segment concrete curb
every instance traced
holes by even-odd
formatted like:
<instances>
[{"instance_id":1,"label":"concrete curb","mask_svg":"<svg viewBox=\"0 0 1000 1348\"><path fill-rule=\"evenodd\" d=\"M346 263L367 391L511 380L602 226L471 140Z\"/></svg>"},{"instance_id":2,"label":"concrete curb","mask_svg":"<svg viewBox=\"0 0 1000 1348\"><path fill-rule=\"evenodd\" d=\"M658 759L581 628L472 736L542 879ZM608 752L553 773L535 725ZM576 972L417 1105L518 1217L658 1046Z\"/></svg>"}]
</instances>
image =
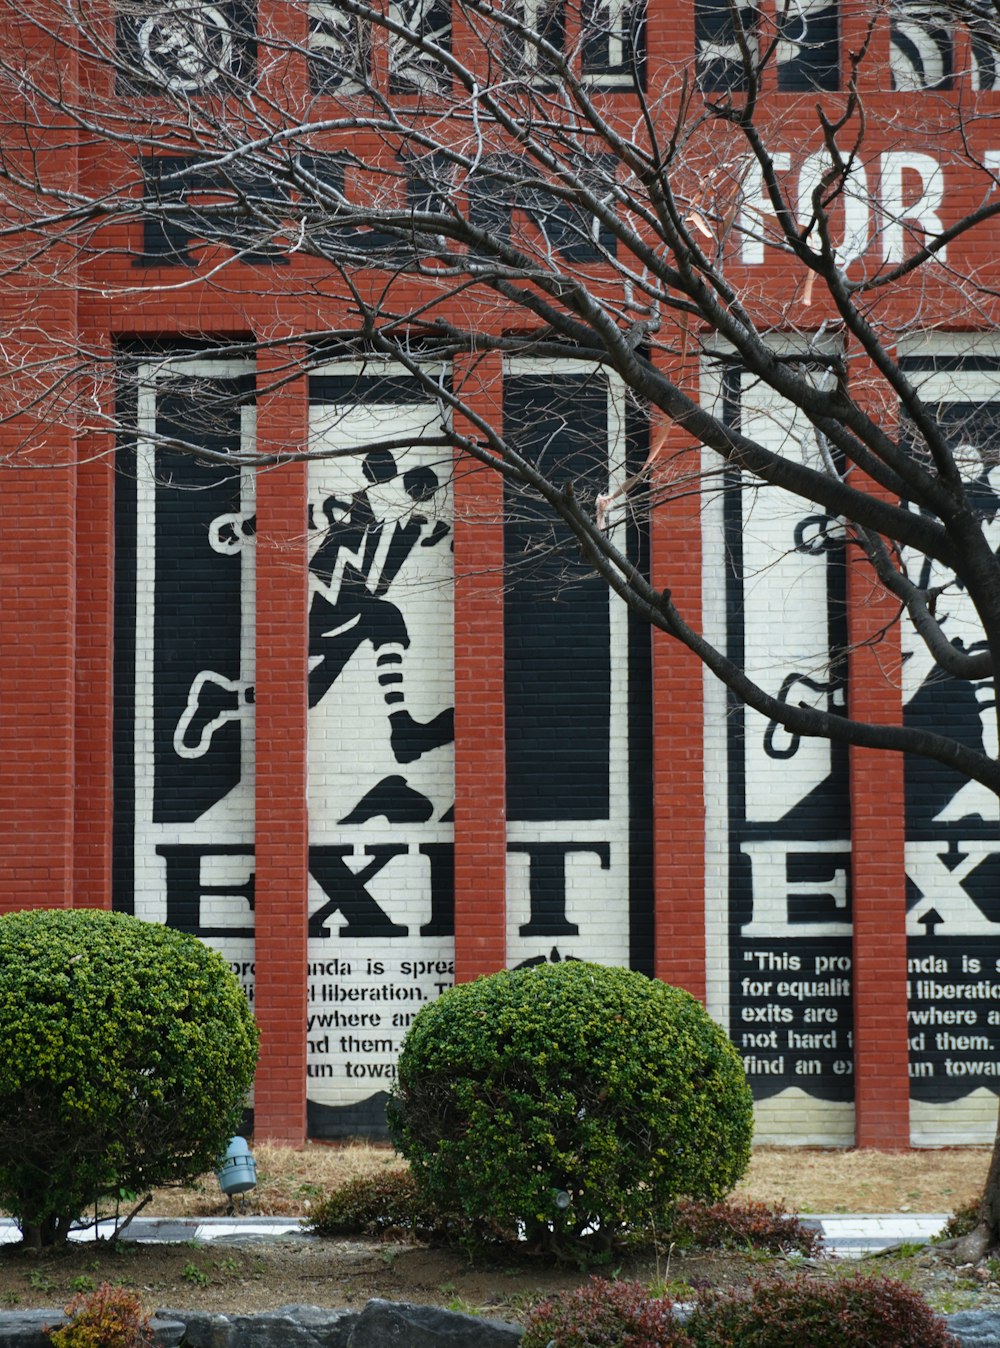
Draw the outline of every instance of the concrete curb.
<instances>
[{"instance_id":1,"label":"concrete curb","mask_svg":"<svg viewBox=\"0 0 1000 1348\"><path fill-rule=\"evenodd\" d=\"M360 1312L311 1306L287 1306L253 1316L238 1316L168 1309L158 1311L153 1320L155 1348L276 1348L383 1348L396 1343L402 1348L517 1348L522 1334L520 1327L502 1321L473 1317L428 1306L372 1300ZM0 1313L0 1348L51 1348L51 1341L45 1331L64 1322L65 1316L53 1310L31 1310Z\"/></svg>"},{"instance_id":2,"label":"concrete curb","mask_svg":"<svg viewBox=\"0 0 1000 1348\"><path fill-rule=\"evenodd\" d=\"M518 1348L522 1334L521 1328L507 1322L468 1316L434 1307L372 1300L360 1312L293 1304L253 1316L237 1316L170 1309L159 1310L153 1320L155 1348L385 1348L396 1343L401 1348ZM63 1323L64 1315L49 1309L0 1313L0 1348L52 1348L44 1329ZM944 1317L963 1348L995 1348L1000 1342L1000 1309L985 1308Z\"/></svg>"}]
</instances>

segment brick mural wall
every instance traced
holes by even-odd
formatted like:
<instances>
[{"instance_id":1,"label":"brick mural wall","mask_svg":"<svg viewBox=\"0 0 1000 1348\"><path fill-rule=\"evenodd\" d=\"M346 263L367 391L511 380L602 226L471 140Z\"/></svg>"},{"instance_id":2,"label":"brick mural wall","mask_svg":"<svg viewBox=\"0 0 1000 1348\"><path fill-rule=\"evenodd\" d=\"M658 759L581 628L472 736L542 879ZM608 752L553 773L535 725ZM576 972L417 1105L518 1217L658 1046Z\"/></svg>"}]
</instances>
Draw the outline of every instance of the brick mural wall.
<instances>
[{"instance_id":1,"label":"brick mural wall","mask_svg":"<svg viewBox=\"0 0 1000 1348\"><path fill-rule=\"evenodd\" d=\"M708 958L712 1003L739 1048L758 1103L758 1136L785 1142L807 1133L834 1145L853 1139L853 1009L851 993L850 820L846 750L823 740L798 738L714 689L713 714L726 729L714 738L706 766L714 785L714 824L708 845L727 913ZM784 492L757 489L736 471L729 472L706 526L705 563L711 622L725 648L776 698L844 710L847 675L843 545L838 523ZM808 463L821 452L808 425L769 391L708 361L704 373L706 396L723 403L732 425Z\"/></svg>"},{"instance_id":2,"label":"brick mural wall","mask_svg":"<svg viewBox=\"0 0 1000 1348\"><path fill-rule=\"evenodd\" d=\"M224 954L254 1002L254 698L255 503L253 475L235 469L211 468L162 444L170 438L211 448L254 443L253 377L218 361L170 363L135 358L122 393L132 404L135 444L123 448L116 507L114 904L117 908L197 934Z\"/></svg>"},{"instance_id":3,"label":"brick mural wall","mask_svg":"<svg viewBox=\"0 0 1000 1348\"><path fill-rule=\"evenodd\" d=\"M1000 1019L1000 930L996 899L1000 862L1000 807L995 796L947 769L931 772L917 759L906 763L905 788L909 1042L913 1140L939 1146L973 1134L989 1139L995 1125ZM977 504L991 523L994 545L1000 545L996 411L1000 392L1000 364L995 351L967 339L928 337L912 343L903 356L903 366L934 405L967 479L976 483ZM903 715L907 722L944 728L962 742L996 755L995 687L992 680L976 682L954 679L938 668L908 623L902 629ZM972 652L984 638L966 591L952 586L940 599L944 629ZM929 586L936 582L929 561L915 556L906 560Z\"/></svg>"},{"instance_id":4,"label":"brick mural wall","mask_svg":"<svg viewBox=\"0 0 1000 1348\"><path fill-rule=\"evenodd\" d=\"M516 967L544 960L589 959L652 970L649 767L649 634L633 634L626 609L578 557L566 533L528 493L509 488L505 497L505 629L507 856L507 964ZM520 446L546 459L555 475L599 490L624 478L638 446L630 443L626 404L619 386L602 374L558 367L534 368L526 362L508 369L504 387L504 426ZM639 550L645 541L624 515L616 524L623 549Z\"/></svg>"},{"instance_id":5,"label":"brick mural wall","mask_svg":"<svg viewBox=\"0 0 1000 1348\"><path fill-rule=\"evenodd\" d=\"M449 451L430 445L314 462L309 469L309 756L310 906L308 960L308 1119L314 1137L379 1130L401 1040L420 1007L454 982L454 600L452 463ZM330 450L439 433L439 410L410 378L333 369L311 380L310 435L312 447Z\"/></svg>"},{"instance_id":6,"label":"brick mural wall","mask_svg":"<svg viewBox=\"0 0 1000 1348\"><path fill-rule=\"evenodd\" d=\"M989 1140L994 1127L1000 1042L1000 821L996 799L942 768L795 737L735 702L688 653L649 629L592 576L549 509L442 444L442 408L405 370L282 344L289 333L314 332L323 284L313 260L202 221L190 199L219 185L189 153L132 156L149 204L183 171L185 209L121 223L89 289L5 280L0 305L10 332L30 305L40 332L34 356L86 346L114 363L122 433L112 474L107 430L21 419L3 432L44 459L35 473L4 472L0 561L7 637L0 651L0 904L108 904L197 933L226 956L264 1030L254 1106L259 1132L288 1141L379 1133L401 1038L414 1013L454 983L500 968L577 958L627 965L690 987L732 1035L755 1093L760 1141L901 1146ZM884 637L895 611L851 562L838 521L729 470L690 484L708 459L673 426L648 422L614 377L584 366L490 354L434 364L435 378L585 494L612 489L661 447L651 488L681 484L667 509L613 508L611 537L776 698L939 729L995 754L994 685L944 678L907 625ZM922 129L871 140L834 222L840 265L896 263L911 229L935 231L976 194L949 164L945 138ZM913 313L902 368L930 397L993 532L1000 512L995 410L1000 404L1000 345L991 334L923 333ZM824 168L817 141L797 141L798 90L838 91L840 46L861 43L859 16L820 2L784 19L769 98L789 129L774 166L803 214ZM581 67L609 99L629 85L631 61L696 60L701 85L722 95L736 87L731 5L697 0L687 23L620 24L581 48ZM809 464L829 451L783 403L694 342L655 355L732 426ZM259 72L276 100L352 94L336 7L261 6L262 22L284 26L289 48ZM865 88L870 107L890 116L898 96L951 87L956 51L942 26L897 14L875 38L893 89ZM762 233L763 184L747 169L730 274L781 312L802 284ZM208 74L157 65L155 23L120 18L115 40L137 63L114 97L147 100L163 85L195 98ZM226 55L235 76L259 70L251 5L213 6L236 36ZM117 171L112 157L53 139L60 174L93 187ZM431 88L439 73L386 45L378 72L387 92ZM947 634L973 651L982 640L965 593L951 587L939 597ZM192 459L176 442L221 455L258 447L275 460L261 471ZM488 229L535 218L536 200L479 203ZM988 48L971 44L970 88L991 93L999 83ZM557 211L547 222L551 249L592 248ZM252 362L220 354L255 332L278 342ZM335 155L319 164L332 190L350 192L353 169ZM982 164L996 171L1000 152L981 122L969 131ZM966 272L994 260L954 242L947 260ZM400 308L421 302L420 281L397 279ZM379 151L361 132L351 144L359 165ZM429 3L426 18L447 32L447 7ZM934 581L925 558L910 556L907 571ZM380 246L376 234L358 234L359 259ZM330 455L307 464L290 461L304 447Z\"/></svg>"}]
</instances>

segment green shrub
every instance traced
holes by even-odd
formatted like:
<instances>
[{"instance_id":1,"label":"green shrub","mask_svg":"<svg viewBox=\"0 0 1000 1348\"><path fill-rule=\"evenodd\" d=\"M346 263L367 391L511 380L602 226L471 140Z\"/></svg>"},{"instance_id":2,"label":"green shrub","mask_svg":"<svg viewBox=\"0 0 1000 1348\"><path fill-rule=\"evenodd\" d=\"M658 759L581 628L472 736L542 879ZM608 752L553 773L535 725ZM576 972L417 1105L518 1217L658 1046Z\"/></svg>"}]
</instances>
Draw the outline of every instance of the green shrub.
<instances>
[{"instance_id":1,"label":"green shrub","mask_svg":"<svg viewBox=\"0 0 1000 1348\"><path fill-rule=\"evenodd\" d=\"M190 1179L213 1165L237 1127L253 1076L258 1032L239 984L219 955L192 936L122 914L91 910L32 911L0 916L0 1204L16 1217L28 1242L37 1246L64 1241L70 1224L97 1195Z\"/></svg>"},{"instance_id":2,"label":"green shrub","mask_svg":"<svg viewBox=\"0 0 1000 1348\"><path fill-rule=\"evenodd\" d=\"M420 1193L410 1171L396 1171L355 1178L321 1199L312 1208L307 1225L315 1234L323 1236L363 1235L378 1236L400 1232L408 1233L425 1240L440 1240L468 1245L482 1245L517 1239L517 1229L511 1226L505 1233L494 1221L474 1222L462 1213L443 1211Z\"/></svg>"},{"instance_id":3,"label":"green shrub","mask_svg":"<svg viewBox=\"0 0 1000 1348\"><path fill-rule=\"evenodd\" d=\"M153 1341L152 1329L149 1319L144 1315L140 1299L132 1292L104 1283L92 1293L75 1298L65 1309L70 1319L66 1325L46 1330L55 1348L147 1348Z\"/></svg>"},{"instance_id":4,"label":"green shrub","mask_svg":"<svg viewBox=\"0 0 1000 1348\"><path fill-rule=\"evenodd\" d=\"M959 1342L917 1292L897 1281L861 1276L827 1281L811 1276L800 1276L787 1281L758 1280L734 1292L700 1292L686 1328L697 1348L832 1348L959 1348Z\"/></svg>"},{"instance_id":5,"label":"green shrub","mask_svg":"<svg viewBox=\"0 0 1000 1348\"><path fill-rule=\"evenodd\" d=\"M658 1223L680 1195L715 1201L729 1191L748 1165L752 1124L750 1095L739 1058L720 1029L689 994L628 970L568 962L498 973L449 990L418 1013L404 1040L388 1112L390 1136L410 1162L419 1189L442 1210L459 1210L475 1220L490 1214L502 1224L524 1223L530 1240L560 1251L606 1250L624 1231Z\"/></svg>"},{"instance_id":6,"label":"green shrub","mask_svg":"<svg viewBox=\"0 0 1000 1348\"><path fill-rule=\"evenodd\" d=\"M822 1237L819 1232L808 1227L795 1215L788 1213L783 1207L750 1200L712 1204L681 1201L669 1226L668 1237L680 1245L695 1245L703 1248L736 1249L751 1247L755 1250L777 1254L795 1252L812 1258L821 1252Z\"/></svg>"},{"instance_id":7,"label":"green shrub","mask_svg":"<svg viewBox=\"0 0 1000 1348\"><path fill-rule=\"evenodd\" d=\"M521 1348L547 1348L552 1343L558 1348L693 1348L692 1341L681 1324L674 1320L670 1301L651 1298L647 1289L638 1282L614 1282L593 1278L585 1285L542 1302L532 1310L526 1319Z\"/></svg>"},{"instance_id":8,"label":"green shrub","mask_svg":"<svg viewBox=\"0 0 1000 1348\"><path fill-rule=\"evenodd\" d=\"M977 1198L956 1209L951 1215L936 1241L955 1240L963 1238L975 1230L979 1223L982 1203L981 1198Z\"/></svg>"},{"instance_id":9,"label":"green shrub","mask_svg":"<svg viewBox=\"0 0 1000 1348\"><path fill-rule=\"evenodd\" d=\"M312 1206L307 1222L308 1229L320 1236L363 1235L379 1235L396 1230L412 1231L418 1223L418 1207L417 1190L411 1175L403 1170L361 1177L351 1180L329 1195L325 1195Z\"/></svg>"}]
</instances>

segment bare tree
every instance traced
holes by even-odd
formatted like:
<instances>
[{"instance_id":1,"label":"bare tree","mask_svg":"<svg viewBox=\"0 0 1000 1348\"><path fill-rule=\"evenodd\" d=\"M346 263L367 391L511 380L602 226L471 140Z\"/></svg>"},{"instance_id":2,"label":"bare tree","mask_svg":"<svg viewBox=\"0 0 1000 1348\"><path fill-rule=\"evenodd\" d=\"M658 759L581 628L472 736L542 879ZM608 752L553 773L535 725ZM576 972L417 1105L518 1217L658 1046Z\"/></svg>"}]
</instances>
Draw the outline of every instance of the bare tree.
<instances>
[{"instance_id":1,"label":"bare tree","mask_svg":"<svg viewBox=\"0 0 1000 1348\"><path fill-rule=\"evenodd\" d=\"M996 289L987 266L996 249L1000 162L976 96L997 87L994 9L964 0L944 8L898 5L849 16L815 0L754 9L698 1L691 33L698 59L631 0L553 4L319 2L289 9L178 0L168 6L122 3L113 17L69 0L24 6L0 55L0 224L10 285L41 274L93 305L195 286L254 312L250 339L193 344L188 359L252 360L268 349L270 388L341 356L406 372L438 410L440 446L495 472L569 531L586 563L641 617L691 650L742 704L790 736L923 756L993 796L1000 794L994 669L1000 646L1000 444L987 410L991 395L962 384L949 331L967 329L967 367L1000 379ZM806 502L815 522L814 551L834 547L895 609L870 640L901 644L913 670L972 681L983 717L979 744L919 719L881 724L853 718L833 690L847 643L818 651L808 677L774 688L760 659L742 656L630 560L615 525L703 490L708 500L730 490L749 500ZM608 374L650 431L646 458L599 485L565 480L521 435L484 413L477 373L488 360L562 361ZM30 326L7 330L0 410L12 428L28 413L130 438L110 393L129 368L127 351L65 345L36 358ZM174 434L169 446L224 465L267 466L310 450L210 448ZM984 1198L981 1249L1000 1231L1000 1147ZM36 443L12 449L14 461L45 454ZM261 297L273 297L273 322L260 322Z\"/></svg>"}]
</instances>

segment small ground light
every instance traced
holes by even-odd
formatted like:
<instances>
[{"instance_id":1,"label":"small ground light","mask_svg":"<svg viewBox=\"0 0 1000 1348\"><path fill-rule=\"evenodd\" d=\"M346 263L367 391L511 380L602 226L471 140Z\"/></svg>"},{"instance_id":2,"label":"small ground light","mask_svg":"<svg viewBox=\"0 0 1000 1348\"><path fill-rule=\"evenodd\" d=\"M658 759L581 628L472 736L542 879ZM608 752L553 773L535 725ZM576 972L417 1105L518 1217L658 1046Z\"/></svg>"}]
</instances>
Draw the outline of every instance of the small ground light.
<instances>
[{"instance_id":1,"label":"small ground light","mask_svg":"<svg viewBox=\"0 0 1000 1348\"><path fill-rule=\"evenodd\" d=\"M572 1202L570 1194L564 1190L554 1190L555 1205L560 1211L564 1211L570 1208Z\"/></svg>"},{"instance_id":2,"label":"small ground light","mask_svg":"<svg viewBox=\"0 0 1000 1348\"><path fill-rule=\"evenodd\" d=\"M229 1197L232 1203L234 1197L245 1193L256 1186L257 1178L255 1160L244 1137L236 1136L231 1139L224 1156L219 1162L216 1172L222 1192Z\"/></svg>"}]
</instances>

